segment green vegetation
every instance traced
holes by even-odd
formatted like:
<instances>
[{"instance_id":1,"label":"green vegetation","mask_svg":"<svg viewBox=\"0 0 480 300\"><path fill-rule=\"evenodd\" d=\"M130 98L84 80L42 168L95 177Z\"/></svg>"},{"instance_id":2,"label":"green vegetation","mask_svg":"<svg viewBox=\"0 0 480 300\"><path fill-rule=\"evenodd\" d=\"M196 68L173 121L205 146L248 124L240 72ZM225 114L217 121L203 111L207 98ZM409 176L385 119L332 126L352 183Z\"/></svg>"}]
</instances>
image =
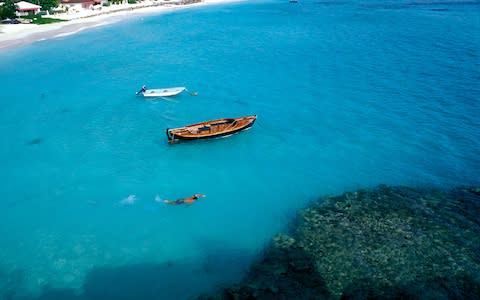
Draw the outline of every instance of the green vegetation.
<instances>
[{"instance_id":1,"label":"green vegetation","mask_svg":"<svg viewBox=\"0 0 480 300\"><path fill-rule=\"evenodd\" d=\"M49 10L58 6L59 2L59 0L30 0L29 2L42 6L42 9L45 10Z\"/></svg>"},{"instance_id":2,"label":"green vegetation","mask_svg":"<svg viewBox=\"0 0 480 300\"><path fill-rule=\"evenodd\" d=\"M15 11L16 13L16 9L14 0L5 0L3 6L0 6L0 20L11 18L11 19L16 18ZM49 10L57 7L59 3L59 0L32 0L28 2L30 2L42 6L42 10ZM45 24L49 23L58 22L62 20L50 19L42 19L38 16L26 16L25 18L33 20L33 23L38 24ZM37 20L32 19L34 18L37 18Z\"/></svg>"},{"instance_id":3,"label":"green vegetation","mask_svg":"<svg viewBox=\"0 0 480 300\"><path fill-rule=\"evenodd\" d=\"M130 4L134 4L138 2L135 0L128 0L129 5Z\"/></svg>"},{"instance_id":4,"label":"green vegetation","mask_svg":"<svg viewBox=\"0 0 480 300\"><path fill-rule=\"evenodd\" d=\"M30 19L32 20L32 24L40 24L38 25L47 24L60 22L64 22L65 20L50 18L42 18L42 16L40 15L33 15L31 16L25 16L22 18L26 19Z\"/></svg>"},{"instance_id":5,"label":"green vegetation","mask_svg":"<svg viewBox=\"0 0 480 300\"><path fill-rule=\"evenodd\" d=\"M4 5L2 6L0 6L0 20L6 19L9 18L14 18L16 17L15 12L16 11L14 2L12 1L14 0L5 0Z\"/></svg>"}]
</instances>

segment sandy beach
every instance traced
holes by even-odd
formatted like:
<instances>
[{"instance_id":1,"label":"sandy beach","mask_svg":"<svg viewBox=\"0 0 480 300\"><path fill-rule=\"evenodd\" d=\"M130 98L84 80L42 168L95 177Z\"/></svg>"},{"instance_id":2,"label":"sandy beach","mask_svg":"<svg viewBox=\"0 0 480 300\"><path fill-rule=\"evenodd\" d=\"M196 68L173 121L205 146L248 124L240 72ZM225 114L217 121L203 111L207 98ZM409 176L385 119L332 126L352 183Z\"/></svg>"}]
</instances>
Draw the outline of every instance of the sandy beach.
<instances>
[{"instance_id":1,"label":"sandy beach","mask_svg":"<svg viewBox=\"0 0 480 300\"><path fill-rule=\"evenodd\" d=\"M202 2L184 5L166 4L156 1L145 1L141 3L113 5L108 7L104 7L100 10L88 10L72 14L62 14L51 16L54 18L63 19L67 21L50 24L39 25L33 24L0 24L0 51L10 49L35 42L64 36L74 34L83 30L99 26L103 26L140 15L158 14L174 10L183 9L200 6L241 1L242 0L203 0Z\"/></svg>"}]
</instances>

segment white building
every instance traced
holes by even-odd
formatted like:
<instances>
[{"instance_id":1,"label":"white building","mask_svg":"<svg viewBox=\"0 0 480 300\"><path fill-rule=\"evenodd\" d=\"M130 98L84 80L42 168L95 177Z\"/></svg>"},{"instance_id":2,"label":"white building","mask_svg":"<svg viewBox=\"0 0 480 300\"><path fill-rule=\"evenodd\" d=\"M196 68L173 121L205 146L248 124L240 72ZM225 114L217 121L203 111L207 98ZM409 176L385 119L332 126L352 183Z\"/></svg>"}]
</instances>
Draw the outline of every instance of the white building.
<instances>
[{"instance_id":1,"label":"white building","mask_svg":"<svg viewBox=\"0 0 480 300\"><path fill-rule=\"evenodd\" d=\"M31 3L25 1L21 1L15 4L16 10L16 14L18 17L30 15L34 15L39 13L41 9L41 6Z\"/></svg>"}]
</instances>

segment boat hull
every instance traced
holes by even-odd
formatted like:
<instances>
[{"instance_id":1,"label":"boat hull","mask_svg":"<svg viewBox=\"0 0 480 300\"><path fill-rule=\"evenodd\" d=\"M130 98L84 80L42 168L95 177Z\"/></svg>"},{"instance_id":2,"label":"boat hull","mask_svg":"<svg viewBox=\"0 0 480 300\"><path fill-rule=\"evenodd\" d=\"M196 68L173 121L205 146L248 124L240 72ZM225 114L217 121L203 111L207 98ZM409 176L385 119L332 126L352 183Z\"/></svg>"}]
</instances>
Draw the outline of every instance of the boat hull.
<instances>
[{"instance_id":1,"label":"boat hull","mask_svg":"<svg viewBox=\"0 0 480 300\"><path fill-rule=\"evenodd\" d=\"M148 89L141 93L143 96L147 98L152 97L166 97L175 96L181 93L187 89L184 87L175 87L175 88L155 89Z\"/></svg>"},{"instance_id":2,"label":"boat hull","mask_svg":"<svg viewBox=\"0 0 480 300\"><path fill-rule=\"evenodd\" d=\"M251 128L256 120L256 114L255 116L251 116L229 119L221 119L194 124L179 128L175 128L171 129L167 128L166 133L169 143L175 143L181 141L189 141L196 140L209 139L223 137L231 135ZM232 127L224 130L220 130L216 132L208 133L193 134L189 129L192 128L196 128L216 125L220 124L226 126L230 126ZM231 126L234 122L243 122L239 126Z\"/></svg>"}]
</instances>

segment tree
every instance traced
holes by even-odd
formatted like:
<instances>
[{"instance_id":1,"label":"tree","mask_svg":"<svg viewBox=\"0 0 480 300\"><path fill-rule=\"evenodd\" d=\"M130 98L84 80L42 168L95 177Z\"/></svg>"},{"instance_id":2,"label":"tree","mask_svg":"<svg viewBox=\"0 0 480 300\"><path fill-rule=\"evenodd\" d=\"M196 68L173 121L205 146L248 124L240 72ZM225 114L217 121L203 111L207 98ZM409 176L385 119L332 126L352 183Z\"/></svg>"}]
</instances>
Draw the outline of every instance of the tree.
<instances>
[{"instance_id":1,"label":"tree","mask_svg":"<svg viewBox=\"0 0 480 300\"><path fill-rule=\"evenodd\" d=\"M4 5L0 7L0 19L15 18L16 16L15 11L16 13L16 8L14 3L13 0L5 0Z\"/></svg>"},{"instance_id":2,"label":"tree","mask_svg":"<svg viewBox=\"0 0 480 300\"><path fill-rule=\"evenodd\" d=\"M29 2L39 5L42 7L42 10L50 10L50 9L58 7L59 3L59 0L30 0Z\"/></svg>"},{"instance_id":3,"label":"tree","mask_svg":"<svg viewBox=\"0 0 480 300\"><path fill-rule=\"evenodd\" d=\"M56 8L59 4L59 0L36 0L39 2L37 4L41 6L43 10L49 10L53 8Z\"/></svg>"}]
</instances>

